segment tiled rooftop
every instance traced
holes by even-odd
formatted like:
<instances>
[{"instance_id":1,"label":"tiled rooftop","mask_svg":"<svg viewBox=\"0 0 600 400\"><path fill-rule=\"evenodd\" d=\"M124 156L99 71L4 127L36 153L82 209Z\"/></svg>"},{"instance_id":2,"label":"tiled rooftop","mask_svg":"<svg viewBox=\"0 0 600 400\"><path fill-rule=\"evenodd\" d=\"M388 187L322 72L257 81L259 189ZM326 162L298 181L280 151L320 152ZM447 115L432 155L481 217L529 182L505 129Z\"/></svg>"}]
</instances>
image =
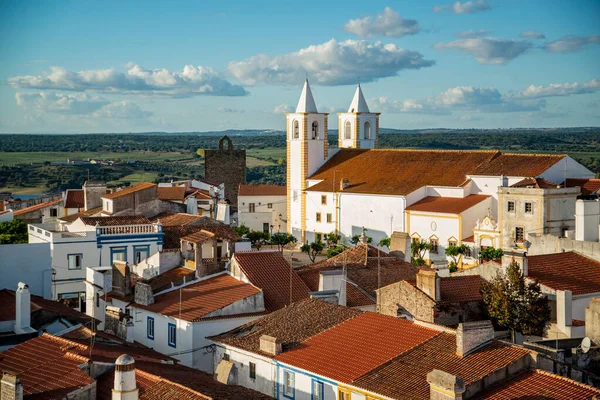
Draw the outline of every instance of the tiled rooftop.
<instances>
[{"instance_id":1,"label":"tiled rooftop","mask_svg":"<svg viewBox=\"0 0 600 400\"><path fill-rule=\"evenodd\" d=\"M406 399L417 400L429 398L429 385L426 380L426 375L434 369L441 370L460 377L468 385L503 367L508 365L529 354L528 350L494 341L487 346L464 357L456 356L456 335L449 333L438 333L436 336L412 348L390 361L370 371L353 382L354 385L382 395L397 399Z\"/></svg>"},{"instance_id":2,"label":"tiled rooftop","mask_svg":"<svg viewBox=\"0 0 600 400\"><path fill-rule=\"evenodd\" d=\"M196 321L209 314L235 302L252 296L260 292L258 288L252 285L242 282L227 274L222 274L184 287L181 296L181 314L180 313L180 290L174 290L164 294L155 297L155 303L146 307L136 303L136 307L178 319L180 315L182 320L189 321Z\"/></svg>"},{"instance_id":3,"label":"tiled rooftop","mask_svg":"<svg viewBox=\"0 0 600 400\"><path fill-rule=\"evenodd\" d=\"M456 303L476 301L482 300L482 296L480 290L482 285L485 281L478 275L473 276L444 277L440 279L441 303Z\"/></svg>"},{"instance_id":4,"label":"tiled rooftop","mask_svg":"<svg viewBox=\"0 0 600 400\"><path fill-rule=\"evenodd\" d=\"M90 360L75 353L85 350L87 346L51 335L45 333L41 336L27 341L0 353L0 370L8 370L20 374L20 379L23 385L24 398L44 400L63 398L70 393L93 383L93 379L80 369L79 365L86 363Z\"/></svg>"},{"instance_id":5,"label":"tiled rooftop","mask_svg":"<svg viewBox=\"0 0 600 400\"><path fill-rule=\"evenodd\" d=\"M38 204L28 207L16 211L12 214L16 217L22 215L45 208L55 205L59 204L59 203L63 202L63 199L59 199L47 202Z\"/></svg>"},{"instance_id":6,"label":"tiled rooftop","mask_svg":"<svg viewBox=\"0 0 600 400\"><path fill-rule=\"evenodd\" d=\"M558 400L588 400L600 395L600 389L579 383L567 378L539 370L528 371L514 378L494 386L473 398L479 400L509 400L516 399L539 400L549 399Z\"/></svg>"},{"instance_id":7,"label":"tiled rooftop","mask_svg":"<svg viewBox=\"0 0 600 400\"><path fill-rule=\"evenodd\" d=\"M439 334L439 332L431 329L422 327L406 320L367 312L308 339L292 350L280 354L275 359L280 362L332 379L345 383L350 383L365 374L384 363Z\"/></svg>"},{"instance_id":8,"label":"tiled rooftop","mask_svg":"<svg viewBox=\"0 0 600 400\"><path fill-rule=\"evenodd\" d=\"M163 231L164 235L163 240L164 244L163 249L180 249L180 239L186 236L202 230L213 233L219 238L223 238L231 240L233 242L240 240L240 236L229 226L217 222L217 221L203 217L184 226L163 226Z\"/></svg>"},{"instance_id":9,"label":"tiled rooftop","mask_svg":"<svg viewBox=\"0 0 600 400\"><path fill-rule=\"evenodd\" d=\"M76 220L81 217L88 217L93 216L102 212L102 207L98 207L84 211L59 218L60 221L68 222L72 222Z\"/></svg>"},{"instance_id":10,"label":"tiled rooftop","mask_svg":"<svg viewBox=\"0 0 600 400\"><path fill-rule=\"evenodd\" d=\"M542 178L526 178L522 180L510 186L510 187L521 188L549 189L554 188L559 188L560 186L555 183Z\"/></svg>"},{"instance_id":11,"label":"tiled rooftop","mask_svg":"<svg viewBox=\"0 0 600 400\"><path fill-rule=\"evenodd\" d=\"M487 195L471 195L462 198L431 196L426 197L419 201L407 207L406 210L411 211L417 211L439 213L459 214L469 209L491 197Z\"/></svg>"},{"instance_id":12,"label":"tiled rooftop","mask_svg":"<svg viewBox=\"0 0 600 400\"><path fill-rule=\"evenodd\" d=\"M151 222L156 222L160 221L163 227L172 226L181 226L190 224L201 219L206 217L198 215L183 213L173 213L169 211L165 211L151 218Z\"/></svg>"},{"instance_id":13,"label":"tiled rooftop","mask_svg":"<svg viewBox=\"0 0 600 400\"><path fill-rule=\"evenodd\" d=\"M241 252L235 253L234 257L239 267L251 283L263 290L264 300L266 310L270 312L277 310L294 302L304 299L308 297L309 288L293 269L280 252L276 251L272 252ZM292 287L290 300L290 281Z\"/></svg>"},{"instance_id":14,"label":"tiled rooftop","mask_svg":"<svg viewBox=\"0 0 600 400\"><path fill-rule=\"evenodd\" d=\"M214 341L256 353L260 353L260 336L265 335L276 337L282 341L283 351L287 351L297 346L301 342L317 334L333 327L347 320L362 314L360 311L332 304L324 301L312 299L306 299L279 310L227 332L208 338Z\"/></svg>"},{"instance_id":15,"label":"tiled rooftop","mask_svg":"<svg viewBox=\"0 0 600 400\"><path fill-rule=\"evenodd\" d=\"M536 255L528 257L528 276L536 280L542 284L556 290L568 290L572 291L573 295L597 292L600 292L600 261L594 260L574 252L564 252L544 255Z\"/></svg>"},{"instance_id":16,"label":"tiled rooftop","mask_svg":"<svg viewBox=\"0 0 600 400\"><path fill-rule=\"evenodd\" d=\"M94 226L97 224L100 226L112 226L127 225L148 224L152 224L146 217L142 216L115 216L113 217L81 217L82 222L86 225L90 226Z\"/></svg>"},{"instance_id":17,"label":"tiled rooftop","mask_svg":"<svg viewBox=\"0 0 600 400\"><path fill-rule=\"evenodd\" d=\"M175 187L158 187L157 192L158 190L158 200L166 200L183 201L186 196L186 188L183 186L177 186Z\"/></svg>"},{"instance_id":18,"label":"tiled rooftop","mask_svg":"<svg viewBox=\"0 0 600 400\"><path fill-rule=\"evenodd\" d=\"M204 243L207 241L212 239L215 235L212 233L207 231L201 230L197 230L197 231L185 236L180 239L191 243L200 244Z\"/></svg>"},{"instance_id":19,"label":"tiled rooftop","mask_svg":"<svg viewBox=\"0 0 600 400\"><path fill-rule=\"evenodd\" d=\"M187 281L193 279L195 272L194 270L184 267L180 266L181 267L176 267L161 274L151 278L144 282L150 285L154 293L156 293L170 288L173 282L177 287L179 282L183 283L184 277Z\"/></svg>"},{"instance_id":20,"label":"tiled rooftop","mask_svg":"<svg viewBox=\"0 0 600 400\"><path fill-rule=\"evenodd\" d=\"M238 196L286 196L286 186L270 185L239 185Z\"/></svg>"},{"instance_id":21,"label":"tiled rooftop","mask_svg":"<svg viewBox=\"0 0 600 400\"><path fill-rule=\"evenodd\" d=\"M501 154L489 162L481 164L478 168L472 171L469 175L492 176L529 177L536 177L565 157L565 155L553 154Z\"/></svg>"},{"instance_id":22,"label":"tiled rooftop","mask_svg":"<svg viewBox=\"0 0 600 400\"><path fill-rule=\"evenodd\" d=\"M66 193L65 203L64 208L85 208L84 194L84 190L80 189L69 189Z\"/></svg>"},{"instance_id":23,"label":"tiled rooftop","mask_svg":"<svg viewBox=\"0 0 600 400\"><path fill-rule=\"evenodd\" d=\"M566 187L580 187L581 189L582 195L600 194L600 179L596 178L597 179L583 179L568 178L566 181Z\"/></svg>"},{"instance_id":24,"label":"tiled rooftop","mask_svg":"<svg viewBox=\"0 0 600 400\"><path fill-rule=\"evenodd\" d=\"M346 288L346 307L355 307L375 305L375 299L359 288L358 288L356 284L349 279L347 279ZM301 273L301 278L312 292L319 291L320 271L316 269L313 270L306 270Z\"/></svg>"},{"instance_id":25,"label":"tiled rooftop","mask_svg":"<svg viewBox=\"0 0 600 400\"><path fill-rule=\"evenodd\" d=\"M151 183L147 182L143 182L109 194L107 194L101 198L108 199L113 199L121 197L140 191L152 188L158 185Z\"/></svg>"}]
</instances>

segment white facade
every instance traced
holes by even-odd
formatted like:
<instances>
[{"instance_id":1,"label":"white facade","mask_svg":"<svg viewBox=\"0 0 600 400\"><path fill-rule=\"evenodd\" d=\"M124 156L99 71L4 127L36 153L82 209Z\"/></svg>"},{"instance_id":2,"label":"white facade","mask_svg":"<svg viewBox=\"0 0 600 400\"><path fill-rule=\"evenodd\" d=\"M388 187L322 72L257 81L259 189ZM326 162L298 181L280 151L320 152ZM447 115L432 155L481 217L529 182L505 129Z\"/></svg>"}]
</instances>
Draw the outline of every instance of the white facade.
<instances>
[{"instance_id":1,"label":"white facade","mask_svg":"<svg viewBox=\"0 0 600 400\"><path fill-rule=\"evenodd\" d=\"M238 195L238 226L244 225L252 230L263 231L271 233L283 232L287 232L286 215L286 195L252 196L246 196Z\"/></svg>"},{"instance_id":2,"label":"white facade","mask_svg":"<svg viewBox=\"0 0 600 400\"><path fill-rule=\"evenodd\" d=\"M28 284L30 292L35 295L50 299L52 298L52 274L50 245L47 243L37 243L35 244L6 244L0 245L0 289L9 289L14 290L20 281Z\"/></svg>"},{"instance_id":3,"label":"white facade","mask_svg":"<svg viewBox=\"0 0 600 400\"><path fill-rule=\"evenodd\" d=\"M600 199L591 200L577 200L575 206L575 240L584 241L596 242L600 241Z\"/></svg>"}]
</instances>

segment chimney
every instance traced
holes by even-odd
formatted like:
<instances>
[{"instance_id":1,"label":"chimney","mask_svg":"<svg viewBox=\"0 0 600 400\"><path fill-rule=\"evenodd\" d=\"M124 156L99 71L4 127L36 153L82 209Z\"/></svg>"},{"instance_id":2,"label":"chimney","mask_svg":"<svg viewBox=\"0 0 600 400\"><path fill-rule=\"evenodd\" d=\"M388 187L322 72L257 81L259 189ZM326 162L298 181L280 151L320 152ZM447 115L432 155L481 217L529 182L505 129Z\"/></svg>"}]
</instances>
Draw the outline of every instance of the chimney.
<instances>
[{"instance_id":1,"label":"chimney","mask_svg":"<svg viewBox=\"0 0 600 400\"><path fill-rule=\"evenodd\" d=\"M276 356L282 352L282 344L280 340L272 336L262 335L260 338L260 351L264 353L268 354L272 356Z\"/></svg>"},{"instance_id":2,"label":"chimney","mask_svg":"<svg viewBox=\"0 0 600 400\"><path fill-rule=\"evenodd\" d=\"M319 286L318 290L321 292L336 291L338 296L338 300L337 304L342 306L346 306L346 281L343 270L326 270L320 272L319 277Z\"/></svg>"},{"instance_id":3,"label":"chimney","mask_svg":"<svg viewBox=\"0 0 600 400\"><path fill-rule=\"evenodd\" d=\"M410 263L411 259L411 253L410 249L411 245L409 234L405 232L398 232L394 231L391 236L390 247L390 255Z\"/></svg>"},{"instance_id":4,"label":"chimney","mask_svg":"<svg viewBox=\"0 0 600 400\"><path fill-rule=\"evenodd\" d=\"M491 321L487 320L483 320L481 321L477 321L460 323L456 331L456 351L458 356L464 357L483 346L491 342L494 338L494 330Z\"/></svg>"},{"instance_id":5,"label":"chimney","mask_svg":"<svg viewBox=\"0 0 600 400\"><path fill-rule=\"evenodd\" d=\"M350 186L350 180L347 178L342 178L340 182L340 191L342 191L346 189Z\"/></svg>"},{"instance_id":6,"label":"chimney","mask_svg":"<svg viewBox=\"0 0 600 400\"><path fill-rule=\"evenodd\" d=\"M223 200L220 200L217 206L217 212L216 219L228 225L230 224L230 206L228 202Z\"/></svg>"},{"instance_id":7,"label":"chimney","mask_svg":"<svg viewBox=\"0 0 600 400\"><path fill-rule=\"evenodd\" d=\"M116 294L122 297L125 297L131 294L131 277L130 268L127 262L121 261L114 261L112 269L112 291Z\"/></svg>"},{"instance_id":8,"label":"chimney","mask_svg":"<svg viewBox=\"0 0 600 400\"><path fill-rule=\"evenodd\" d=\"M2 400L23 400L23 386L20 381L19 374L7 371L5 371L0 382L0 395Z\"/></svg>"},{"instance_id":9,"label":"chimney","mask_svg":"<svg viewBox=\"0 0 600 400\"><path fill-rule=\"evenodd\" d=\"M147 306L154 304L154 298L152 289L150 285L146 283L140 282L136 282L134 289L135 294L134 298L135 303Z\"/></svg>"},{"instance_id":10,"label":"chimney","mask_svg":"<svg viewBox=\"0 0 600 400\"><path fill-rule=\"evenodd\" d=\"M456 376L443 371L434 369L427 374L427 381L430 386L430 400L448 400L452 399L457 400L462 400L462 394L466 391L464 381Z\"/></svg>"},{"instance_id":11,"label":"chimney","mask_svg":"<svg viewBox=\"0 0 600 400\"><path fill-rule=\"evenodd\" d=\"M31 333L36 331L30 327L31 310L30 294L27 283L19 282L17 290L15 294L15 314L16 314L14 330L15 334Z\"/></svg>"},{"instance_id":12,"label":"chimney","mask_svg":"<svg viewBox=\"0 0 600 400\"><path fill-rule=\"evenodd\" d=\"M441 301L440 279L435 270L431 268L425 267L420 267L417 273L416 278L416 282L417 288L425 293L429 296L436 301Z\"/></svg>"},{"instance_id":13,"label":"chimney","mask_svg":"<svg viewBox=\"0 0 600 400\"><path fill-rule=\"evenodd\" d=\"M112 391L112 400L137 400L139 397L139 391L136 386L135 363L134 359L130 355L124 354L117 358L115 364L114 383L114 387Z\"/></svg>"},{"instance_id":14,"label":"chimney","mask_svg":"<svg viewBox=\"0 0 600 400\"><path fill-rule=\"evenodd\" d=\"M514 261L518 263L521 270L523 276L528 276L528 265L527 254L525 251L518 249L512 249L508 250L505 250L502 257L502 266L504 270Z\"/></svg>"},{"instance_id":15,"label":"chimney","mask_svg":"<svg viewBox=\"0 0 600 400\"><path fill-rule=\"evenodd\" d=\"M565 331L567 326L572 326L572 292L568 291L556 290L556 310L557 324L560 330Z\"/></svg>"},{"instance_id":16,"label":"chimney","mask_svg":"<svg viewBox=\"0 0 600 400\"><path fill-rule=\"evenodd\" d=\"M98 207L102 206L102 196L106 196L106 184L101 181L86 181L83 186L84 194L84 203L85 211Z\"/></svg>"}]
</instances>

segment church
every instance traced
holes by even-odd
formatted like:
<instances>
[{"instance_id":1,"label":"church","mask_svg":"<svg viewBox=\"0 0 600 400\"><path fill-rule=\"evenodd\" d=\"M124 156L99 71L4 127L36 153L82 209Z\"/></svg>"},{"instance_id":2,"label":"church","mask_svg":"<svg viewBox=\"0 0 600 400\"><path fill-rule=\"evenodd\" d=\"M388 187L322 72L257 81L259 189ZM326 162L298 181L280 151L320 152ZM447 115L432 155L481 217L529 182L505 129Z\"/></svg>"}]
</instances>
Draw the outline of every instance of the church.
<instances>
[{"instance_id":1,"label":"church","mask_svg":"<svg viewBox=\"0 0 600 400\"><path fill-rule=\"evenodd\" d=\"M370 111L359 83L347 112L338 113L338 148L328 148L328 113L319 113L308 81L306 79L295 112L286 114L287 170L287 201L288 231L303 243L318 239L331 232L340 233L346 243L365 227L374 244L396 232L405 232L414 240L425 240L433 244L438 258L444 258L444 248L451 244L473 243L474 230L486 217L493 221L489 235L483 235L479 231L478 239L500 246L501 233L496 229L499 212L498 188L509 188L531 179L542 179L558 187L569 178L593 178L595 174L566 154L509 154L494 150L443 150L377 149L380 113ZM544 212L543 199L540 204L523 204L533 220ZM477 248L483 243L474 243ZM571 227L556 228L564 230Z\"/></svg>"}]
</instances>

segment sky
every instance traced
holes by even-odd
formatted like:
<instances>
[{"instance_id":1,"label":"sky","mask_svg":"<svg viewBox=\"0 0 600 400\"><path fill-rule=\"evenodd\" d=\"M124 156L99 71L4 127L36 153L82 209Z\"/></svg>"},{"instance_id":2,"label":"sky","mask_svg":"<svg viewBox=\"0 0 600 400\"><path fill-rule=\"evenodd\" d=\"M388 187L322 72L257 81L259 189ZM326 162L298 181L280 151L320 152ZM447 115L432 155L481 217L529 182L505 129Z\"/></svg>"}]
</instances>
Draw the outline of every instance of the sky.
<instances>
[{"instance_id":1,"label":"sky","mask_svg":"<svg viewBox=\"0 0 600 400\"><path fill-rule=\"evenodd\" d=\"M600 126L600 0L475 0L451 2L446 0L368 1L181 1L12 1L0 0L0 133L48 133L141 132L153 131L182 132L236 129L285 129L285 113L295 110L304 80L308 77L319 111L330 113L330 128L337 128L335 113L346 111L359 81L371 112L381 112L380 126L394 129Z\"/></svg>"}]
</instances>

